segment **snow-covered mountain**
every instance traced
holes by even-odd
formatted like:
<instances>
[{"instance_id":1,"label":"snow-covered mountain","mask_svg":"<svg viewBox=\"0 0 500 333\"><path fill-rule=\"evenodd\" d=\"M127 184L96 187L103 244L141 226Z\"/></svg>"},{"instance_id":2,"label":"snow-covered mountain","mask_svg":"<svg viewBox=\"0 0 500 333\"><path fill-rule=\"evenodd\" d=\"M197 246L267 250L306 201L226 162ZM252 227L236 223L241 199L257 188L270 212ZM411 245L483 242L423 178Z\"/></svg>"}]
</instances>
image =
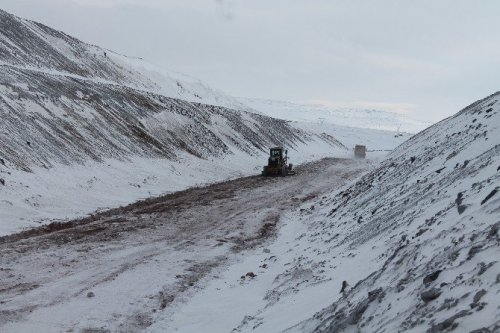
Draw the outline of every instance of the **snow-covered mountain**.
<instances>
[{"instance_id":1,"label":"snow-covered mountain","mask_svg":"<svg viewBox=\"0 0 500 333\"><path fill-rule=\"evenodd\" d=\"M152 327L151 332L159 328L178 329L182 319L189 318L210 299L212 306L203 310L205 320L193 322L183 331L192 333L202 326L206 331L214 331L214 327L233 332L384 332L500 332L500 326L500 148L500 92L469 106L455 115L414 136L391 153L380 165L351 184L306 204L299 211L281 217L282 225L278 238L264 250L258 249L231 267L185 305L179 305L174 320L167 320ZM239 273L255 269L259 276L236 285Z\"/></svg>"},{"instance_id":2,"label":"snow-covered mountain","mask_svg":"<svg viewBox=\"0 0 500 333\"><path fill-rule=\"evenodd\" d=\"M19 68L60 76L71 77L77 80L91 81L103 84L113 84L160 94L166 97L178 98L188 101L241 109L247 108L234 98L214 88L199 80L180 73L166 71L139 58L124 56L107 49L86 43L39 23L17 17L0 9L0 64L7 65L11 68Z\"/></svg>"},{"instance_id":3,"label":"snow-covered mountain","mask_svg":"<svg viewBox=\"0 0 500 333\"><path fill-rule=\"evenodd\" d=\"M319 104L302 104L283 101L270 100L250 98L239 98L240 102L266 115L277 118L301 122L312 122L326 124L332 124L360 128L365 128L401 132L416 133L430 126L433 123L414 119L405 114L371 109L361 109L335 108Z\"/></svg>"},{"instance_id":4,"label":"snow-covered mountain","mask_svg":"<svg viewBox=\"0 0 500 333\"><path fill-rule=\"evenodd\" d=\"M136 317L144 331L219 332L444 332L500 332L500 135L500 93L496 93L408 139L372 170L341 188L326 187L320 195L294 196L294 187L326 183L314 174L315 162L307 167L313 175L298 183L278 183L290 193L284 197L272 180L266 183L273 191L245 197L242 190L230 197L221 219L243 219L228 236L222 228L215 245L199 230L200 245L183 237L166 247L165 239L150 244L151 237L170 237L147 227L138 248L132 242L120 244L124 251L88 266L75 258L93 261L93 253L113 248L116 243L71 244L71 236L59 238L69 244L58 243L58 234L48 235L57 242L37 243L36 238L20 240L22 246L10 248L6 242L1 272L12 288L3 290L9 308L21 308L23 317L35 311L35 321L25 322L16 312L0 311L2 325L17 321L32 329L54 310L31 304L29 297L48 306L56 305L62 315L69 309L78 321L81 314L59 298L58 294L73 293L73 288L60 288L96 278L102 295L117 295L121 303L140 307L153 299L173 265L193 269L191 259L180 260L173 249L182 244L186 258L210 253L227 256L227 266L205 276L202 284L187 278L178 287L187 292L170 300L160 291L163 302L155 313L154 322ZM295 163L328 155L351 156L352 144L368 142L369 150L392 149L409 136L373 129L367 123L380 121L380 127L409 132L404 119L390 123L391 115L368 112L353 123L367 129L339 127L338 119L346 119L344 125L353 125L351 115L320 109L304 117L293 105L257 107L261 112L296 120L317 120L317 123L294 123L247 111L242 103L193 79L163 74L138 59L129 58L81 42L49 27L0 12L0 234L7 234L57 218L66 218L211 181L258 173L270 145L286 144ZM252 201L265 200L260 212L276 231L276 238L262 246L242 248L231 255L223 249L238 244L230 244L253 221L256 228L259 214L252 215L252 206L235 214L232 200L243 206ZM91 300L101 299L85 288L70 300L106 314L106 325L120 318L113 308L91 307ZM352 179L352 164L338 162L329 170L345 184ZM274 195L303 207L290 213L283 205L270 212ZM119 293L106 287L119 277L120 288L135 288L136 293ZM25 270L36 266L42 287ZM117 219L108 225L111 236L123 220ZM131 223L145 223L140 209ZM194 224L198 224L196 213L184 208ZM171 215L157 216L154 209L147 218L168 219ZM166 255L170 260L157 262L155 255ZM119 276L132 266L138 270L124 276ZM154 253L141 258L144 246ZM54 276L51 266L65 266ZM140 284L147 277L156 282L145 285ZM69 284L52 284L54 277ZM221 207L201 202L214 211ZM135 261L133 265L120 264L130 258ZM101 275L111 265L115 270ZM98 238L100 230L90 229ZM127 239L135 239L136 231Z\"/></svg>"},{"instance_id":5,"label":"snow-covered mountain","mask_svg":"<svg viewBox=\"0 0 500 333\"><path fill-rule=\"evenodd\" d=\"M126 57L100 47L87 44L47 26L0 11L0 192L0 234L12 232L37 222L44 223L51 219L83 215L98 209L128 203L141 198L182 189L188 186L259 172L269 146L284 145L290 149L295 163L332 154L347 154L354 141L348 139L341 142L335 138L337 129L303 128L292 123L245 110L250 109L237 100L197 80L181 74L164 72L140 59ZM374 148L392 148L404 140L388 132L368 132L362 138Z\"/></svg>"}]
</instances>

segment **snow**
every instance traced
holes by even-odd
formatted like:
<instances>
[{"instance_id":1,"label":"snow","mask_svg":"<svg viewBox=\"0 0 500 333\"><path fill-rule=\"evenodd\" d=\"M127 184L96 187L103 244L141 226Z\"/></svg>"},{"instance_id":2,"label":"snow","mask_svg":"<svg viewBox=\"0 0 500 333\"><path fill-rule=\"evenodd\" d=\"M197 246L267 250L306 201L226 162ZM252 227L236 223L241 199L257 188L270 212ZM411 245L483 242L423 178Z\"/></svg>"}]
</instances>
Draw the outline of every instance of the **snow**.
<instances>
[{"instance_id":1,"label":"snow","mask_svg":"<svg viewBox=\"0 0 500 333\"><path fill-rule=\"evenodd\" d=\"M357 109L335 108L319 104L305 104L282 101L258 99L252 98L238 98L242 103L261 113L272 117L294 121L303 122L310 122L324 124L331 124L341 126L374 129L391 131L400 133L404 132L411 133L416 133L430 126L432 123L425 121L414 119L408 114L368 109Z\"/></svg>"},{"instance_id":2,"label":"snow","mask_svg":"<svg viewBox=\"0 0 500 333\"><path fill-rule=\"evenodd\" d=\"M24 42L0 35L6 49L1 64L0 100L4 117L0 130L0 179L0 235L6 235L0 243L0 326L3 332L64 331L229 332L413 332L449 330L499 332L500 254L500 114L499 93L478 101L455 115L411 137L407 132L417 132L428 124L402 115L372 110L337 110L322 106L258 100L235 99L193 78L160 70L140 59L129 58L98 47L81 43L57 32L0 12L17 25L12 28L36 35L46 42L32 47L50 51L54 64L36 54L26 56L16 44ZM286 145L294 165L327 157L352 158L355 143L368 146L368 160L339 159L319 161L303 167L295 178L239 178L259 174L267 158L267 146L280 143ZM90 215L86 221L58 231L31 227ZM170 192L172 201L160 197L111 211L107 210ZM237 182L196 189L191 187L235 178ZM423 296L430 290L439 291L432 300ZM257 115L281 116L286 122ZM22 53L9 59L12 49ZM25 229L35 234L14 234ZM344 280L349 288L340 292Z\"/></svg>"},{"instance_id":3,"label":"snow","mask_svg":"<svg viewBox=\"0 0 500 333\"><path fill-rule=\"evenodd\" d=\"M371 332L394 331L423 332L442 331L442 323L451 322L458 326L459 331L467 332L485 327L489 333L500 329L500 318L498 312L499 274L498 259L500 255L498 232L498 216L500 200L495 194L486 204L485 199L499 184L500 155L498 150L500 139L498 95L493 95L419 134L397 148L381 165L352 184L335 190L320 199L305 204L300 211L282 216L280 236L268 246L269 254L257 250L244 256L240 262L229 267L219 279L211 281L203 290L173 309L151 327L148 331L217 332L263 332L350 331ZM237 284L239 273L256 268L269 262L268 269L259 269L256 279ZM443 294L427 304L421 298L421 293L432 287L440 289ZM435 282L422 283L422 279L438 269L442 270ZM457 193L463 193L464 212L458 211ZM349 281L350 289L344 294L339 293L343 280ZM474 300L483 288L485 293L480 302Z\"/></svg>"},{"instance_id":4,"label":"snow","mask_svg":"<svg viewBox=\"0 0 500 333\"><path fill-rule=\"evenodd\" d=\"M185 153L179 153L179 158L175 160L159 158L129 157L126 161L114 159L107 159L101 162L89 161L82 165L71 165L55 164L50 169L42 168L34 168L31 173L20 170L10 170L0 164L0 178L6 178L6 185L0 188L2 196L0 202L0 236L59 220L81 217L96 211L128 204L141 199L181 190L194 186L255 174L259 174L267 159L267 152L258 152L250 156L237 149L233 149L233 153L220 157L201 159ZM309 133L322 133L326 132L346 139L346 144L351 147L360 140L367 142L372 149L384 150L393 147L402 141L389 132L357 130L357 137L353 140L349 140L349 133L355 129L336 127L320 127L298 123L294 125L302 128L310 126ZM289 156L295 165L329 156L349 157L353 154L349 149L335 148L321 140L317 139L300 146L289 148ZM384 156L387 152L371 152L372 158ZM164 115L158 114L159 120L165 121Z\"/></svg>"},{"instance_id":5,"label":"snow","mask_svg":"<svg viewBox=\"0 0 500 333\"><path fill-rule=\"evenodd\" d=\"M391 153L373 170L352 181L348 179L293 210L281 210L279 235L261 246L245 251L243 255L232 255L226 266L207 276L192 288L175 299L172 304L154 318L143 330L147 332L274 332L343 331L378 332L386 331L431 332L448 320L458 325L457 331L469 332L486 326L492 333L499 328L500 320L497 309L499 288L498 259L500 254L498 231L499 198L495 195L485 202L486 196L498 187L498 170L500 166L499 141L499 109L494 95L410 139ZM438 287L442 293L437 299L426 303L421 298L421 292ZM465 212L458 211L457 193L463 193ZM423 282L432 273L441 270L435 281ZM345 293L340 292L343 280L350 284ZM258 216L246 215L246 222L254 221ZM204 258L205 252L193 254L193 258ZM348 169L338 165L335 170L346 173ZM123 279L134 282L134 278L124 273ZM137 297L151 291L140 288ZM110 289L105 289L98 292L106 296ZM255 277L247 277L246 272L255 272ZM321 177L307 184L323 182ZM478 125L488 119L487 125ZM143 269L152 269L151 264ZM183 256L182 252L171 252Z\"/></svg>"},{"instance_id":6,"label":"snow","mask_svg":"<svg viewBox=\"0 0 500 333\"><path fill-rule=\"evenodd\" d=\"M76 78L96 83L113 84L140 90L161 94L167 97L176 98L194 102L220 106L240 110L250 109L236 99L219 90L212 87L198 79L173 71L168 71L139 58L125 56L98 46L87 44L50 28L35 22L23 19L1 11L0 16L8 23L11 30L0 33L0 40L5 51L0 60L0 65L4 66L71 78Z\"/></svg>"},{"instance_id":7,"label":"snow","mask_svg":"<svg viewBox=\"0 0 500 333\"><path fill-rule=\"evenodd\" d=\"M335 267L329 269L329 276L310 283L305 281L314 278L311 271L298 269L290 276L282 277L291 267L291 263L308 262L303 258L310 254L310 243L297 241L297 236L304 235L308 232L307 224L300 220L296 214L291 213L281 218L287 223L281 228L278 239L267 246L269 253L263 253L261 248L247 255L239 262L230 266L219 278L212 281L202 290L186 302L168 312L146 331L149 332L167 331L172 332L230 332L234 329L255 332L279 332L313 316L317 310L325 307L341 296L339 292L342 279L354 281L362 279L380 252L369 249L359 249L364 255L359 261L349 257L340 258L335 263ZM251 270L257 273L257 278L242 282L241 275ZM319 262L326 259L326 255L316 254L315 259ZM307 285L307 292L298 293L303 284ZM245 316L249 316L248 320L252 325L241 325L245 320ZM267 268L258 268L267 263Z\"/></svg>"},{"instance_id":8,"label":"snow","mask_svg":"<svg viewBox=\"0 0 500 333\"><path fill-rule=\"evenodd\" d=\"M0 283L3 291L0 295L5 316L0 316L0 326L3 332L21 332L63 330L83 331L88 330L135 331L145 330L172 309L173 304L186 302L212 280L222 277L227 264L238 263L248 251L236 249L242 244L259 249L260 239L252 240L266 221L270 221L312 195L318 195L364 171L371 164L364 160L329 160L310 164L308 168L301 168L295 177L273 178L250 177L206 188L191 190L170 199L179 201L166 207L170 203L155 200L138 204L133 211L126 209L115 215L101 214L95 224L91 223L80 230L42 235L17 242L0 244ZM261 274L255 265L241 272L255 271L257 280ZM24 274L26 267L30 267L31 274ZM238 280L230 283L237 286L240 280L238 275ZM102 234L102 226L110 229Z\"/></svg>"},{"instance_id":9,"label":"snow","mask_svg":"<svg viewBox=\"0 0 500 333\"><path fill-rule=\"evenodd\" d=\"M95 211L128 204L140 199L180 190L193 186L259 173L267 158L267 148L278 143L287 147L294 164L329 156L351 156L354 144L366 144L372 157L382 156L408 138L408 134L340 126L329 123L280 121L244 111L250 109L238 100L186 75L161 70L141 59L127 57L99 47L83 43L50 28L0 12L12 29L24 33L23 38L15 39L16 34L2 35L8 42L1 62L0 105L3 111L3 121L0 125L0 157L4 162L0 167L0 176L6 183L0 186L0 236L52 222L85 216ZM24 46L28 39L33 52L21 54L16 45ZM51 55L42 57L37 52Z\"/></svg>"},{"instance_id":10,"label":"snow","mask_svg":"<svg viewBox=\"0 0 500 333\"><path fill-rule=\"evenodd\" d=\"M156 87L147 90L156 92L165 96L182 99L188 101L216 105L238 110L249 110L249 108L235 98L219 90L212 87L200 80L178 72L166 70L148 62L143 59L124 56L110 51L108 51L109 57L115 62L121 66L137 72L146 77L154 83Z\"/></svg>"}]
</instances>

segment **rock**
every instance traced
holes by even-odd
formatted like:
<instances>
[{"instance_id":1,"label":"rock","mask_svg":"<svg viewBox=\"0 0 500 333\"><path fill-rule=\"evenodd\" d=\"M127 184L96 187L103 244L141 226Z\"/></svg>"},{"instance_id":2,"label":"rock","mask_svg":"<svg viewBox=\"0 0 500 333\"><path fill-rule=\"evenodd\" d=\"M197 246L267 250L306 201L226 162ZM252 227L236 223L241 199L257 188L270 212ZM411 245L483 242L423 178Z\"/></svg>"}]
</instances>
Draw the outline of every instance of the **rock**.
<instances>
[{"instance_id":1,"label":"rock","mask_svg":"<svg viewBox=\"0 0 500 333\"><path fill-rule=\"evenodd\" d=\"M469 260L473 258L476 254L480 252L482 248L482 245L477 245L479 246L474 246L470 248L467 259Z\"/></svg>"},{"instance_id":2,"label":"rock","mask_svg":"<svg viewBox=\"0 0 500 333\"><path fill-rule=\"evenodd\" d=\"M498 231L500 228L500 222L498 222L493 225L492 225L487 237L489 239L494 238L498 236Z\"/></svg>"},{"instance_id":3,"label":"rock","mask_svg":"<svg viewBox=\"0 0 500 333\"><path fill-rule=\"evenodd\" d=\"M0 178L0 184L4 186L5 186L5 180L2 178Z\"/></svg>"},{"instance_id":4,"label":"rock","mask_svg":"<svg viewBox=\"0 0 500 333\"><path fill-rule=\"evenodd\" d=\"M422 300L426 303L427 303L437 298L441 295L442 291L438 288L433 288L422 292L420 295Z\"/></svg>"},{"instance_id":5,"label":"rock","mask_svg":"<svg viewBox=\"0 0 500 333\"><path fill-rule=\"evenodd\" d=\"M348 324L353 325L358 324L371 302L373 302L375 299L383 297L384 293L382 288L378 288L369 292L368 293L368 297L357 304L352 310L349 315L346 319Z\"/></svg>"},{"instance_id":6,"label":"rock","mask_svg":"<svg viewBox=\"0 0 500 333\"><path fill-rule=\"evenodd\" d=\"M464 211L465 211L467 207L464 205L462 205L463 199L463 192L459 192L456 199L455 202L457 206L457 210L460 216Z\"/></svg>"},{"instance_id":7,"label":"rock","mask_svg":"<svg viewBox=\"0 0 500 333\"><path fill-rule=\"evenodd\" d=\"M271 252L270 249L266 248L264 248L263 251L263 253L270 253Z\"/></svg>"},{"instance_id":8,"label":"rock","mask_svg":"<svg viewBox=\"0 0 500 333\"><path fill-rule=\"evenodd\" d=\"M449 310L450 309L457 306L459 302L459 300L454 298L446 298L443 303L438 309L437 311Z\"/></svg>"},{"instance_id":9,"label":"rock","mask_svg":"<svg viewBox=\"0 0 500 333\"><path fill-rule=\"evenodd\" d=\"M419 230L415 235L415 237L419 237L420 236L428 230L428 228L421 228L423 229L419 229Z\"/></svg>"},{"instance_id":10,"label":"rock","mask_svg":"<svg viewBox=\"0 0 500 333\"><path fill-rule=\"evenodd\" d=\"M487 293L486 290L483 289L479 291L474 295L473 300L474 303L478 303L483 296Z\"/></svg>"},{"instance_id":11,"label":"rock","mask_svg":"<svg viewBox=\"0 0 500 333\"><path fill-rule=\"evenodd\" d=\"M378 288L374 290L368 292L368 298L370 301L371 302L377 299L381 300L385 295L383 288Z\"/></svg>"},{"instance_id":12,"label":"rock","mask_svg":"<svg viewBox=\"0 0 500 333\"><path fill-rule=\"evenodd\" d=\"M342 287L341 288L340 293L342 293L349 287L349 283L348 285L347 281L344 280L342 283Z\"/></svg>"},{"instance_id":13,"label":"rock","mask_svg":"<svg viewBox=\"0 0 500 333\"><path fill-rule=\"evenodd\" d=\"M454 323L455 320L461 317L463 317L471 314L472 313L466 310L462 310L462 311L447 319L442 322L432 326L432 327L427 330L427 333L435 333L442 332L448 329L452 330L458 326L458 323Z\"/></svg>"},{"instance_id":14,"label":"rock","mask_svg":"<svg viewBox=\"0 0 500 333\"><path fill-rule=\"evenodd\" d=\"M246 277L252 278L257 277L255 276L257 275L252 272L248 272L247 274L246 272Z\"/></svg>"},{"instance_id":15,"label":"rock","mask_svg":"<svg viewBox=\"0 0 500 333\"><path fill-rule=\"evenodd\" d=\"M436 280L439 276L439 274L443 271L441 270L437 270L433 272L424 277L423 282L426 286L427 285Z\"/></svg>"},{"instance_id":16,"label":"rock","mask_svg":"<svg viewBox=\"0 0 500 333\"><path fill-rule=\"evenodd\" d=\"M440 173L442 173L440 172L446 168L447 167L442 167L444 168L441 168L435 171L435 172L439 174Z\"/></svg>"},{"instance_id":17,"label":"rock","mask_svg":"<svg viewBox=\"0 0 500 333\"><path fill-rule=\"evenodd\" d=\"M500 189L500 187L497 187L491 191L481 202L481 205L485 204L488 200L492 198Z\"/></svg>"},{"instance_id":18,"label":"rock","mask_svg":"<svg viewBox=\"0 0 500 333\"><path fill-rule=\"evenodd\" d=\"M483 262L481 262L478 264L479 268L478 274L479 276L483 274L491 267L498 262L494 261L487 264L486 264Z\"/></svg>"},{"instance_id":19,"label":"rock","mask_svg":"<svg viewBox=\"0 0 500 333\"><path fill-rule=\"evenodd\" d=\"M370 303L369 299L366 299L356 305L350 313L347 319L347 322L351 325L356 325L360 321L362 316L367 309Z\"/></svg>"},{"instance_id":20,"label":"rock","mask_svg":"<svg viewBox=\"0 0 500 333\"><path fill-rule=\"evenodd\" d=\"M87 295L88 298L92 298L96 295L92 292L88 292Z\"/></svg>"}]
</instances>

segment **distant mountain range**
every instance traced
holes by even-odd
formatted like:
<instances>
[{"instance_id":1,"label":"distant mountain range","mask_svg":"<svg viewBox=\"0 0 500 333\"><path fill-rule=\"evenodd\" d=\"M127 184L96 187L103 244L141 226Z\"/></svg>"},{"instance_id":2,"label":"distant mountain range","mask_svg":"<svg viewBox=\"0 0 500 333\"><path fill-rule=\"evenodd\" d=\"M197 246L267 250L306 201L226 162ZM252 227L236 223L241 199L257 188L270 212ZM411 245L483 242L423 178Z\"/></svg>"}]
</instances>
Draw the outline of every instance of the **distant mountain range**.
<instances>
[{"instance_id":1,"label":"distant mountain range","mask_svg":"<svg viewBox=\"0 0 500 333\"><path fill-rule=\"evenodd\" d=\"M349 109L333 108L328 106L317 104L304 104L281 101L250 98L237 98L241 103L254 109L268 116L300 122L308 122L332 124L343 126L384 130L399 132L417 133L433 124L433 123L414 119L404 114L379 110L367 109Z\"/></svg>"}]
</instances>

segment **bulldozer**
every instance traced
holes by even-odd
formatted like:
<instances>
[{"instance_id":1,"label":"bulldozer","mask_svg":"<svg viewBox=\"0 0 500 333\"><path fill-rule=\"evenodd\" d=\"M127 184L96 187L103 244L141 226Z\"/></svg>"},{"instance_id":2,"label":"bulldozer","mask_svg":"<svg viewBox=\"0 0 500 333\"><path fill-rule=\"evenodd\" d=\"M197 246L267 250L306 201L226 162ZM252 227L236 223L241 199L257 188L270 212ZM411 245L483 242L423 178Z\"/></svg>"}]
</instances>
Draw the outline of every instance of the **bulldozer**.
<instances>
[{"instance_id":1,"label":"bulldozer","mask_svg":"<svg viewBox=\"0 0 500 333\"><path fill-rule=\"evenodd\" d=\"M263 167L262 176L282 176L293 175L296 173L292 169L294 164L287 164L288 162L287 150L282 147L274 147L270 149L270 154L268 160L268 164Z\"/></svg>"}]
</instances>

